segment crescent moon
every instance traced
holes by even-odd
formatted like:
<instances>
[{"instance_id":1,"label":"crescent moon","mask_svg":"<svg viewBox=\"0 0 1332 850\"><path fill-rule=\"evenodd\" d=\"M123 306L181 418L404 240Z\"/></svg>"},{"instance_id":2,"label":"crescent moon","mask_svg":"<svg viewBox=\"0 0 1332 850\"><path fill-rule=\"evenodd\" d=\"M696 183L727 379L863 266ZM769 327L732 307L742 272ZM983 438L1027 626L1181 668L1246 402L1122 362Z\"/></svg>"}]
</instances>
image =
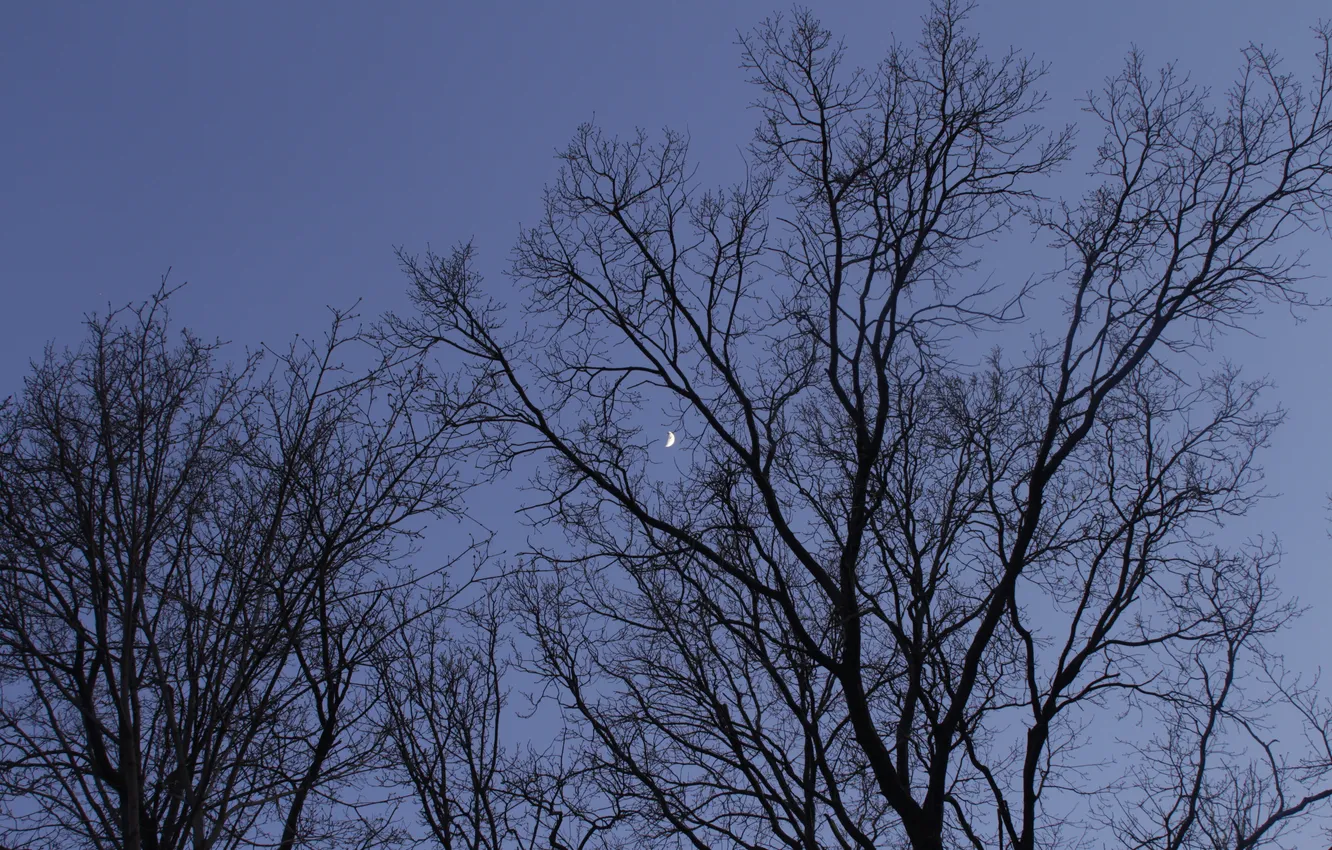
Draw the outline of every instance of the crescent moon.
<instances>
[{"instance_id":1,"label":"crescent moon","mask_svg":"<svg viewBox=\"0 0 1332 850\"><path fill-rule=\"evenodd\" d=\"M667 448L671 448L674 444L676 439L674 431L668 431L668 436L664 446Z\"/></svg>"}]
</instances>

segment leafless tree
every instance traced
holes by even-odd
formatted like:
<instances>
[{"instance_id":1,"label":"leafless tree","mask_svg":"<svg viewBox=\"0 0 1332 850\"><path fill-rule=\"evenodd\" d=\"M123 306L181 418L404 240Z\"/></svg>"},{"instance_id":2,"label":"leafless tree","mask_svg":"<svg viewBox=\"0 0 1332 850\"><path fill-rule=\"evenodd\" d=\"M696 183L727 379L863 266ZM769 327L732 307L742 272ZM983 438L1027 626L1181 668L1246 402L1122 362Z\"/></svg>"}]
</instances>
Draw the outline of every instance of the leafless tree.
<instances>
[{"instance_id":1,"label":"leafless tree","mask_svg":"<svg viewBox=\"0 0 1332 850\"><path fill-rule=\"evenodd\" d=\"M1090 191L1076 204L1046 202L1035 183L1071 156L1071 129L1047 135L1032 122L1042 70L1016 53L988 60L962 26L968 7L945 0L931 9L918 51L895 48L874 71L845 73L842 49L808 12L766 23L741 42L764 112L744 181L720 194L696 188L680 134L619 140L587 125L566 150L541 223L520 236L511 271L528 293L518 332L480 281L470 244L422 261L401 252L418 311L388 318L383 334L402 352L450 351L498 389L488 400L498 466L539 458L533 516L559 533L535 537L532 570L512 587L527 667L557 693L583 796L559 809L548 846L744 848L1252 848L1281 842L1324 816L1332 788L1331 714L1316 693L1285 673L1265 641L1296 613L1273 586L1279 551L1270 541L1233 546L1210 535L1262 494L1256 458L1282 417L1259 402L1264 385L1211 355L1217 332L1240 325L1266 301L1308 306L1298 258L1278 253L1301 228L1325 229L1332 204L1332 27L1320 25L1313 86L1301 85L1269 51L1248 47L1239 79L1219 106L1169 68L1154 75L1136 52L1086 107L1104 129ZM980 280L978 248L1017 221L1032 224L1064 259L1046 280L1009 289ZM1019 324L1027 306L1059 297L1029 348L970 358L960 342L972 332ZM671 455L647 449L641 429L665 412L682 439ZM1306 740L1273 732L1277 717L1292 717Z\"/></svg>"},{"instance_id":2,"label":"leafless tree","mask_svg":"<svg viewBox=\"0 0 1332 850\"><path fill-rule=\"evenodd\" d=\"M542 744L539 731L523 742L516 741L510 724L550 728L550 718L537 716L540 706L513 706L510 701L514 672L522 669L521 655L516 649L511 606L506 603L505 574L492 574L471 584L438 588L400 607L396 626L376 657L379 677L378 711L389 747L392 780L411 790L424 833L417 842L453 850L503 850L507 848L566 850L564 822L570 811L583 811L586 792L578 785L585 770L562 759L558 749ZM621 820L615 815L581 821L573 845L582 847Z\"/></svg>"},{"instance_id":3,"label":"leafless tree","mask_svg":"<svg viewBox=\"0 0 1332 850\"><path fill-rule=\"evenodd\" d=\"M266 373L257 354L235 368L217 363L217 345L168 330L165 288L145 305L88 321L89 337L76 351L50 349L0 416L0 795L4 841L9 847L188 848L372 846L390 836L382 811L361 810L366 774L380 764L372 725L369 666L396 604L416 577L401 563L423 518L455 509L457 431L411 402L432 377L376 362L357 372L339 361L356 354L349 313L336 313L324 344L295 343Z\"/></svg>"},{"instance_id":4,"label":"leafless tree","mask_svg":"<svg viewBox=\"0 0 1332 850\"><path fill-rule=\"evenodd\" d=\"M509 759L499 731L506 697L503 681L508 664L501 615L493 592L455 616L447 600L426 607L425 611L404 611L392 640L380 655L381 706L398 776L421 801L420 815L431 836L441 847L489 850L507 846L520 819L512 816L517 800L503 788L503 769Z\"/></svg>"}]
</instances>

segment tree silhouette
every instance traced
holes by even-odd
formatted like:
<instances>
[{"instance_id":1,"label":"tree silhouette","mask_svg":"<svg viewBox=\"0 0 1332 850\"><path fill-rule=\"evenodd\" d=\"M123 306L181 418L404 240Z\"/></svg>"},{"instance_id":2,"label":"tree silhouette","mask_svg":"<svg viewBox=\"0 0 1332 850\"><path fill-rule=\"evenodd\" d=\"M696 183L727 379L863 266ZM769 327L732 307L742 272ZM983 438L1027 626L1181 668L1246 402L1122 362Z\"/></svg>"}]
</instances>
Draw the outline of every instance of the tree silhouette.
<instances>
[{"instance_id":1,"label":"tree silhouette","mask_svg":"<svg viewBox=\"0 0 1332 850\"><path fill-rule=\"evenodd\" d=\"M751 848L1015 847L1252 848L1275 842L1332 796L1332 714L1317 694L1289 676L1263 643L1295 614L1272 585L1279 552L1264 541L1227 549L1206 538L1212 525L1243 514L1260 492L1256 457L1282 416L1259 405L1263 386L1227 363L1195 378L1186 369L1267 301L1307 306L1298 260L1278 252L1300 228L1326 229L1332 182L1332 28L1321 26L1313 85L1304 87L1255 46L1221 108L1169 68L1154 75L1135 52L1087 108L1104 129L1090 191L1074 204L1041 199L1035 183L1070 158L1071 129L1047 135L1032 122L1042 70L1015 53L991 61L961 26L969 7L944 1L932 7L918 52L895 48L874 71L845 72L842 49L808 12L766 22L741 43L764 110L744 181L721 193L696 188L681 134L621 140L585 125L565 151L540 224L520 236L510 269L528 293L517 331L477 275L471 245L420 260L400 251L417 311L387 318L382 338L404 356L449 349L490 392L485 404L497 470L538 457L536 518L560 533L538 539L510 593L526 665L558 698L566 723L552 781L526 785L521 771L465 790L484 799L539 785L527 846ZM1064 258L1040 286L978 283L979 247L1015 222L1031 223ZM959 337L1021 322L1025 305L1057 297L1062 307L1026 347L969 361ZM665 472L642 442L643 415L664 409L687 437ZM1304 725L1304 747L1264 723L1284 711Z\"/></svg>"},{"instance_id":2,"label":"tree silhouette","mask_svg":"<svg viewBox=\"0 0 1332 850\"><path fill-rule=\"evenodd\" d=\"M337 312L324 346L294 344L265 376L257 355L235 369L215 363L217 346L168 331L165 289L141 307L88 321L89 339L75 352L51 349L0 413L0 799L5 842L15 847L213 848L366 845L387 834L383 820L359 815L342 794L356 789L380 762L371 713L369 665L413 579L402 564L414 517L456 510L453 460L458 432L428 422L411 401L427 377L379 365L357 374L338 363L356 339L344 330L350 315Z\"/></svg>"}]
</instances>

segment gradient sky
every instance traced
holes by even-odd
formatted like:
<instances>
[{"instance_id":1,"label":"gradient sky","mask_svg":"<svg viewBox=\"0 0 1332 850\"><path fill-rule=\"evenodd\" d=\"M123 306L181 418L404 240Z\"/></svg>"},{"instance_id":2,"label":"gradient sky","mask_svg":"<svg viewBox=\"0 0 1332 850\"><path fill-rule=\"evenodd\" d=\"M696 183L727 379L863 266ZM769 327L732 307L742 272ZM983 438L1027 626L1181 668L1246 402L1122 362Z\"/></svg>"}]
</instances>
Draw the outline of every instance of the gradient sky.
<instances>
[{"instance_id":1,"label":"gradient sky","mask_svg":"<svg viewBox=\"0 0 1332 850\"><path fill-rule=\"evenodd\" d=\"M0 300L0 396L9 395L45 342L78 343L83 314L147 297L170 266L172 281L190 283L173 301L176 323L246 346L321 331L327 303L343 307L361 297L365 315L405 305L404 282L391 251L396 244L416 253L475 237L482 269L499 290L508 286L500 272L520 223L537 223L542 186L556 174L554 154L586 119L620 134L667 125L689 131L700 178L714 184L740 177L741 153L757 120L734 38L780 7L767 2L582 0L542 3L382 2L6 3L0 33ZM1153 68L1173 59L1198 82L1225 89L1249 40L1279 49L1301 79L1311 71L1315 44L1307 28L1329 11L1325 0L1189 0L1119 0L1110 4L1054 0L993 0L978 7L971 24L992 56L1014 45L1051 64L1046 124L1053 127L1082 118L1076 99L1120 68L1125 52L1136 42ZM1253 375L1270 374L1290 417L1265 457L1270 490L1284 494L1256 510L1244 532L1276 531L1288 551L1282 587L1305 603L1332 610L1326 495L1332 490L1332 447L1326 433L1332 406L1332 312L1317 313L1301 326L1276 309L1255 326L1262 338L1232 337L1223 345ZM914 44L925 1L815 3L826 26L846 37L850 64L873 65L893 38ZM1299 667L1310 668L1326 653L1326 615L1307 617L1282 643ZM1043 189L1075 197L1088 185L1081 174L1101 132L1084 121L1077 164ZM1312 243L1310 273L1332 273L1332 242ZM982 269L1027 268L1018 253L990 252ZM481 512L512 509L480 499Z\"/></svg>"}]
</instances>

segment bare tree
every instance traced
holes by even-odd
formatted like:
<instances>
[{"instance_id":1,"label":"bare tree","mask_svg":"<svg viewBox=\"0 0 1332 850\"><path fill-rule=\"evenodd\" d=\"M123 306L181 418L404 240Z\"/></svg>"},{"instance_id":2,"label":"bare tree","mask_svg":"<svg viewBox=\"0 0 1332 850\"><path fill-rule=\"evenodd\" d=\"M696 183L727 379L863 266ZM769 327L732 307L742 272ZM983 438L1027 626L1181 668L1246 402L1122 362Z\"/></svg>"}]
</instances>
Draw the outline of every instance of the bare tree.
<instances>
[{"instance_id":1,"label":"bare tree","mask_svg":"<svg viewBox=\"0 0 1332 850\"><path fill-rule=\"evenodd\" d=\"M502 573L476 579L473 583L437 588L399 609L397 623L376 657L379 680L378 706L383 732L392 750L390 776L413 794L424 836L417 840L452 850L487 850L583 847L621 821L617 815L575 818L577 838L566 843L565 821L570 812L586 813L587 790L579 786L587 766L568 763L555 748L531 735L525 744L514 743L510 723L547 725L550 718L539 717L540 704L516 708L510 705L513 672L522 670L521 653L516 649L512 607L506 601L505 582L513 577Z\"/></svg>"},{"instance_id":2,"label":"bare tree","mask_svg":"<svg viewBox=\"0 0 1332 850\"><path fill-rule=\"evenodd\" d=\"M400 563L423 516L455 510L454 431L411 402L431 377L374 363L357 373L338 361L354 354L347 313L336 313L324 345L294 344L264 375L260 355L233 369L216 363L217 346L168 331L165 290L139 308L89 320L87 342L74 352L50 349L0 416L0 789L5 843L15 847L214 848L373 845L389 835L381 813L359 814L357 790L380 763L368 712L369 664L396 604L415 577Z\"/></svg>"},{"instance_id":3,"label":"bare tree","mask_svg":"<svg viewBox=\"0 0 1332 850\"><path fill-rule=\"evenodd\" d=\"M583 794L560 809L547 845L758 848L1013 847L1250 848L1279 843L1332 797L1331 713L1317 695L1286 675L1264 644L1295 613L1273 587L1279 552L1270 542L1226 548L1208 535L1262 494L1256 458L1282 417L1259 403L1263 383L1208 355L1217 332L1243 323L1265 300L1307 306L1298 259L1277 253L1298 229L1323 227L1332 204L1332 26L1320 26L1313 86L1302 86L1265 50L1248 47L1241 76L1219 108L1169 68L1152 75L1136 52L1087 107L1104 128L1091 191L1075 204L1045 202L1032 183L1070 157L1071 129L1047 136L1029 120L1040 105L1039 69L1016 53L990 61L961 26L968 7L945 0L931 10L917 53L895 48L874 71L845 73L841 46L806 12L768 22L741 42L764 112L745 180L722 194L697 190L680 134L619 140L584 126L566 151L541 224L520 236L511 270L529 294L517 334L479 280L470 244L445 257L401 255L419 312L388 318L384 335L404 353L449 349L498 389L488 400L498 467L538 455L536 518L563 534L538 538L531 573L513 588L530 666L558 695ZM1045 282L1012 291L978 282L976 249L1017 220L1032 223L1065 259ZM1054 291L1064 308L1024 352L998 351L969 364L958 338L1020 321L1023 305ZM644 418L665 411L683 436L670 470L642 441ZM1283 749L1269 724L1284 711L1304 726L1307 746Z\"/></svg>"},{"instance_id":4,"label":"bare tree","mask_svg":"<svg viewBox=\"0 0 1332 850\"><path fill-rule=\"evenodd\" d=\"M518 800L503 787L504 768L509 760L500 731L506 694L502 683L508 666L501 614L494 593L487 594L455 616L449 605L458 591L420 611L403 611L393 638L380 655L381 704L388 739L395 752L394 764L399 778L419 798L421 818L431 836L441 847L471 850L495 850L508 845L522 818L513 816Z\"/></svg>"}]
</instances>

